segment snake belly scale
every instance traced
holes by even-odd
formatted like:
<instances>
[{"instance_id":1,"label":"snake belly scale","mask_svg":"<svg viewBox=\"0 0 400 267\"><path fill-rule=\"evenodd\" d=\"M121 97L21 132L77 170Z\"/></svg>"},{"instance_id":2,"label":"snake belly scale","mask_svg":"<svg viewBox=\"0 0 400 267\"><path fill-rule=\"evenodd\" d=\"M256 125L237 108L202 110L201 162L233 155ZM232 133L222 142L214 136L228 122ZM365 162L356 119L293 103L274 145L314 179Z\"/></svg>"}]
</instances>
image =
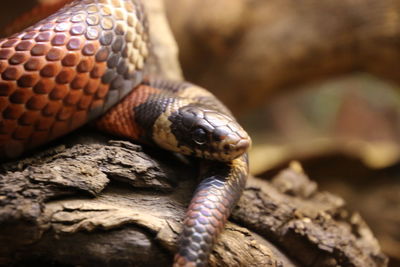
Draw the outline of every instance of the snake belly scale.
<instances>
[{"instance_id":1,"label":"snake belly scale","mask_svg":"<svg viewBox=\"0 0 400 267\"><path fill-rule=\"evenodd\" d=\"M251 142L247 134L235 120L227 108L208 91L190 83L169 81L147 77L146 66L151 47L145 10L140 0L81 0L72 2L49 17L22 31L0 41L0 159L15 158L27 151L68 133L94 119L97 127L109 133L201 159L201 181L188 207L173 266L206 266L214 243L222 230L233 207L242 193L248 173L247 150Z\"/></svg>"}]
</instances>

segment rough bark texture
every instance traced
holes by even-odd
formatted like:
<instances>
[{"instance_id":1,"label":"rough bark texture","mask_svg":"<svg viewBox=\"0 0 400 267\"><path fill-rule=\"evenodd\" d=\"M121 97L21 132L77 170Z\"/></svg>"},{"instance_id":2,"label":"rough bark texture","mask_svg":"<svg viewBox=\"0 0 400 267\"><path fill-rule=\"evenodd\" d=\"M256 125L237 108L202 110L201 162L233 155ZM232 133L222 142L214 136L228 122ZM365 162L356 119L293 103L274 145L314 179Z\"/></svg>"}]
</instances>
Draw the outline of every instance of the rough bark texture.
<instances>
[{"instance_id":1,"label":"rough bark texture","mask_svg":"<svg viewBox=\"0 0 400 267\"><path fill-rule=\"evenodd\" d=\"M0 263L4 265L13 264L56 264L90 266L165 266L170 264L186 206L197 183L195 166L158 150L150 150L126 141L101 141L103 138L92 139L93 132L80 132L71 136L67 143L74 143L86 137L93 140L88 144L79 144L69 147L59 146L17 162L3 164L0 179L0 243L5 245L0 246ZM343 200L326 192L318 192L316 184L304 175L299 165L294 163L291 167L283 171L270 182L251 177L244 194L235 210L210 259L213 266L385 266L387 260L369 229L359 215L346 210Z\"/></svg>"},{"instance_id":2,"label":"rough bark texture","mask_svg":"<svg viewBox=\"0 0 400 267\"><path fill-rule=\"evenodd\" d=\"M47 150L18 161L2 164L0 170L0 265L54 265L61 264L65 266L167 266L171 263L185 210L197 182L196 164L156 149L144 148L126 141L111 141L89 128L78 131L60 141ZM270 181L251 177L244 193L210 258L210 266L385 266L387 261L372 233L358 214L348 211L343 200L326 192L319 192L316 184L307 178L298 164L294 163ZM176 46L168 31L163 15L161 1L147 0L152 22L155 53L152 72L170 78L181 78L176 58Z\"/></svg>"}]
</instances>

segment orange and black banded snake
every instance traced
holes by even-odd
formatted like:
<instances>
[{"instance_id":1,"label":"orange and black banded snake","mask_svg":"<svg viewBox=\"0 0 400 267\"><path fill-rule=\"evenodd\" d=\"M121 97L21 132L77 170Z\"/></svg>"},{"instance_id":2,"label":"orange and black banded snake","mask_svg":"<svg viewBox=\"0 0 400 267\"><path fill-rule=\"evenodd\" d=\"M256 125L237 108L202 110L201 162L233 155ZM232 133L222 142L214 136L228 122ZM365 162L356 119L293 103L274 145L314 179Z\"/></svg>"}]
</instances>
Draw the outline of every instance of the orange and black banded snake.
<instances>
[{"instance_id":1,"label":"orange and black banded snake","mask_svg":"<svg viewBox=\"0 0 400 267\"><path fill-rule=\"evenodd\" d=\"M190 83L169 81L149 77L146 73L147 61L151 48L145 9L139 0L78 0L70 3L49 17L22 31L0 41L0 159L16 158L27 151L68 133L90 121L94 121L97 127L112 134L186 155L199 158L206 163L201 175L202 180L194 194L187 212L174 261L174 266L206 266L214 243L222 230L231 211L243 191L248 174L247 150L251 142L249 136L236 121L227 108L208 91Z\"/></svg>"}]
</instances>

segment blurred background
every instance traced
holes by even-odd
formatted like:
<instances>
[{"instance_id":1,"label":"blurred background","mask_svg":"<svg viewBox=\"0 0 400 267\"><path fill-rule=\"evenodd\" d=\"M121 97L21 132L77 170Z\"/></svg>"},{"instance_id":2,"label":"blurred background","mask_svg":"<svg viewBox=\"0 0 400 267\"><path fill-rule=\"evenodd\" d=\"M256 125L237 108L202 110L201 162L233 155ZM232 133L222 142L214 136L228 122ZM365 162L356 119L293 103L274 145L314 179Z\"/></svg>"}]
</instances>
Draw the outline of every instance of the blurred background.
<instances>
[{"instance_id":1,"label":"blurred background","mask_svg":"<svg viewBox=\"0 0 400 267\"><path fill-rule=\"evenodd\" d=\"M384 252L391 257L390 266L400 266L400 89L400 0L241 0L164 0L168 18L179 47L179 57L185 79L208 88L230 107L253 138L254 145L250 153L252 173L267 179L294 160L301 162L307 174L319 184L320 189L334 193L344 198L352 210L360 212L379 240ZM39 2L49 4L48 8L58 8L58 0L16 0L3 2L1 21L3 32L12 31L7 25L20 14L30 9Z\"/></svg>"},{"instance_id":2,"label":"blurred background","mask_svg":"<svg viewBox=\"0 0 400 267\"><path fill-rule=\"evenodd\" d=\"M346 0L342 1L324 0L165 0L169 20L180 50L180 60L185 78L212 90L229 106L252 136L254 144L250 157L252 174L268 178L294 160L300 161L308 175L319 184L320 189L334 193L344 198L350 209L361 213L376 235L385 253L391 257L390 266L400 266L400 167L399 163L400 133L400 97L399 93L400 65L400 1Z\"/></svg>"}]
</instances>

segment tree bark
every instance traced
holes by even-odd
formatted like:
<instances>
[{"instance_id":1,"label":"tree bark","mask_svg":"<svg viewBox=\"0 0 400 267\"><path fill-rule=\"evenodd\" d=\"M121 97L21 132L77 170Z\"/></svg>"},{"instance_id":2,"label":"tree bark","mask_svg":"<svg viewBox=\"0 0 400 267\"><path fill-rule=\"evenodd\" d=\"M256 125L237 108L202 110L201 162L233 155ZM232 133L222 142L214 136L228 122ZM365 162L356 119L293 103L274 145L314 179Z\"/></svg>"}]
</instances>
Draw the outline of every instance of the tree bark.
<instances>
[{"instance_id":1,"label":"tree bark","mask_svg":"<svg viewBox=\"0 0 400 267\"><path fill-rule=\"evenodd\" d=\"M166 266L171 264L186 207L197 183L196 166L168 153L139 146L126 141L105 141L104 137L93 138L93 131L81 131L64 140L68 145L57 146L28 158L11 163L3 164L0 179L0 244L0 265L55 264L89 266ZM358 214L347 211L343 200L326 192L318 192L316 184L308 179L296 162L269 181L250 177L245 191L210 258L211 266L385 266L387 261L372 233ZM82 138L92 142L80 145Z\"/></svg>"}]
</instances>

